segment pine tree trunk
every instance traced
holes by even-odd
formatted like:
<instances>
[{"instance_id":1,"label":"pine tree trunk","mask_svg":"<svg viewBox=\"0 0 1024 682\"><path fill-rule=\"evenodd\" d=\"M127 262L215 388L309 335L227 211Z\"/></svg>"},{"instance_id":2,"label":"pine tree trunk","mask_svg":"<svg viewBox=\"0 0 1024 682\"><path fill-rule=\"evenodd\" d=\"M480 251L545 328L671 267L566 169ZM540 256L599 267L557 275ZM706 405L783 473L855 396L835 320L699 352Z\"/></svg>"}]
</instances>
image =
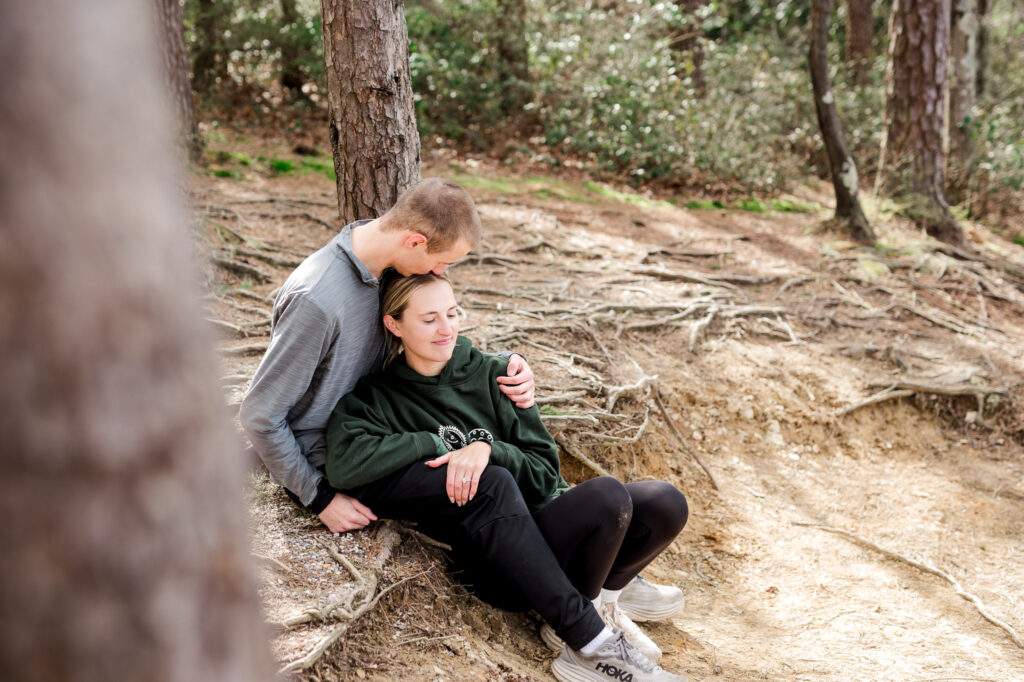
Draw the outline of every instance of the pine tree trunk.
<instances>
[{"instance_id":1,"label":"pine tree trunk","mask_svg":"<svg viewBox=\"0 0 1024 682\"><path fill-rule=\"evenodd\" d=\"M164 80L175 107L180 142L192 160L198 160L202 152L202 142L194 115L193 96L189 73L190 67L188 52L185 43L182 10L179 0L153 0L157 22L157 28L164 66Z\"/></svg>"},{"instance_id":2,"label":"pine tree trunk","mask_svg":"<svg viewBox=\"0 0 1024 682\"><path fill-rule=\"evenodd\" d=\"M875 189L900 197L908 204L907 213L933 237L951 243L963 243L963 233L950 211L944 195L944 164L943 143L944 121L944 92L946 77L950 0L894 0L890 22L890 39L886 80L885 125L881 147L879 171Z\"/></svg>"},{"instance_id":3,"label":"pine tree trunk","mask_svg":"<svg viewBox=\"0 0 1024 682\"><path fill-rule=\"evenodd\" d=\"M949 114L948 132L949 148L947 159L947 196L952 202L959 203L966 199L973 160L973 146L970 124L976 86L978 21L977 0L953 0L951 23L950 53Z\"/></svg>"},{"instance_id":4,"label":"pine tree trunk","mask_svg":"<svg viewBox=\"0 0 1024 682\"><path fill-rule=\"evenodd\" d=\"M846 62L856 82L863 84L870 80L871 67L873 55L873 32L874 26L871 0L847 0L847 17L845 51Z\"/></svg>"},{"instance_id":5,"label":"pine tree trunk","mask_svg":"<svg viewBox=\"0 0 1024 682\"><path fill-rule=\"evenodd\" d=\"M144 680L155 682L271 680L271 673L249 557L239 446L214 377L218 376L210 331L202 321L171 139L173 120L161 91L161 55L152 38L153 4L129 0L10 2L0 7L0 60L7 65L0 108L0 147L15 163L0 165L0 400L0 549L0 668L3 678L20 682Z\"/></svg>"},{"instance_id":6,"label":"pine tree trunk","mask_svg":"<svg viewBox=\"0 0 1024 682\"><path fill-rule=\"evenodd\" d=\"M818 121L828 154L836 199L836 220L844 224L848 233L854 240L869 244L875 242L875 236L863 212L858 196L859 190L858 175L854 161L848 150L841 121L839 117L830 80L828 64L828 32L832 9L832 0L812 0L809 63Z\"/></svg>"},{"instance_id":7,"label":"pine tree trunk","mask_svg":"<svg viewBox=\"0 0 1024 682\"><path fill-rule=\"evenodd\" d=\"M988 12L990 0L977 0L976 6L979 25L976 47L976 76L975 97L980 99L984 93L986 88L987 69L988 61L987 56L988 34Z\"/></svg>"},{"instance_id":8,"label":"pine tree trunk","mask_svg":"<svg viewBox=\"0 0 1024 682\"><path fill-rule=\"evenodd\" d=\"M344 0L322 0L322 10L331 138L336 172L339 207L343 224L359 219L377 217L394 204L401 192L418 180L420 173L420 142L415 120L409 63L407 28L402 0L366 0L362 2L348 2Z\"/></svg>"}]
</instances>

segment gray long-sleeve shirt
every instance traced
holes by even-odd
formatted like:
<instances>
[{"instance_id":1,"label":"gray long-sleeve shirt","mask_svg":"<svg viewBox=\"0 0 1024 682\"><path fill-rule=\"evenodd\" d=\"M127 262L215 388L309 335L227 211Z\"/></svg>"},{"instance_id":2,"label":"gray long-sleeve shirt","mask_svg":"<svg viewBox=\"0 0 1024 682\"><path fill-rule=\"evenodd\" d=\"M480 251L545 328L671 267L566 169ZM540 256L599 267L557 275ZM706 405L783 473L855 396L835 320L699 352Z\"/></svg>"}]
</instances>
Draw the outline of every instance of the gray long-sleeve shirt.
<instances>
[{"instance_id":1,"label":"gray long-sleeve shirt","mask_svg":"<svg viewBox=\"0 0 1024 682\"><path fill-rule=\"evenodd\" d=\"M384 335L379 319L379 282L352 251L351 228L370 221L359 221L345 227L332 241L306 259L287 279L275 301L270 343L242 403L239 420L273 479L294 493L307 506L315 500L323 474L317 469L325 462L325 429L335 404L354 387L359 378L379 369L384 355Z\"/></svg>"}]
</instances>

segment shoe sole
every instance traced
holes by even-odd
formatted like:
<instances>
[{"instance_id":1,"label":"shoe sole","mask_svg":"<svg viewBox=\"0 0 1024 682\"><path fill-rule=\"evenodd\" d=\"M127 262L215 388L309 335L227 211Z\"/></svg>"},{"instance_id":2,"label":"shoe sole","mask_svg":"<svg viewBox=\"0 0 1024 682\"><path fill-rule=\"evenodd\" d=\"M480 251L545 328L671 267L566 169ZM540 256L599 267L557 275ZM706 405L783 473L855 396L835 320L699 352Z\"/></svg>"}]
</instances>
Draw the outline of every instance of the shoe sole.
<instances>
[{"instance_id":1,"label":"shoe sole","mask_svg":"<svg viewBox=\"0 0 1024 682\"><path fill-rule=\"evenodd\" d=\"M679 613L685 608L685 605L675 605L668 607L662 607L662 609L627 606L620 602L619 607L625 615L635 622L646 622L663 620Z\"/></svg>"},{"instance_id":2,"label":"shoe sole","mask_svg":"<svg viewBox=\"0 0 1024 682\"><path fill-rule=\"evenodd\" d=\"M580 667L559 657L552 662L552 672L555 678L562 682L605 682L606 678L601 676L596 673Z\"/></svg>"}]
</instances>

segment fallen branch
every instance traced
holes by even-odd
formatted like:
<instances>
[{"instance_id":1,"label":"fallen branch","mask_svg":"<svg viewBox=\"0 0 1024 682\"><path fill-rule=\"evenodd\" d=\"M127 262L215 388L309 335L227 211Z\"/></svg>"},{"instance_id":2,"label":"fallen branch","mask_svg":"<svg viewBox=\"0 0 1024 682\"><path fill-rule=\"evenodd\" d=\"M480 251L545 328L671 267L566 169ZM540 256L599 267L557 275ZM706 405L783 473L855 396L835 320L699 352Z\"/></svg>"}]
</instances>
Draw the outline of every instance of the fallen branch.
<instances>
[{"instance_id":1,"label":"fallen branch","mask_svg":"<svg viewBox=\"0 0 1024 682\"><path fill-rule=\"evenodd\" d=\"M981 601L974 595L965 591L958 581L953 576L928 564L916 561L898 553L880 546L844 529L817 524L796 522L795 525L814 528L843 536L857 543L874 550L892 559L904 562L918 569L946 580L953 588L957 595L972 603L983 618L1005 631L1017 646L1024 649L1024 642L1011 626L990 614Z\"/></svg>"},{"instance_id":2,"label":"fallen branch","mask_svg":"<svg viewBox=\"0 0 1024 682\"><path fill-rule=\"evenodd\" d=\"M887 388L865 399L847 407L836 413L836 417L844 416L860 408L886 401L914 395L914 391L906 390L895 390L894 386L888 386Z\"/></svg>"}]
</instances>

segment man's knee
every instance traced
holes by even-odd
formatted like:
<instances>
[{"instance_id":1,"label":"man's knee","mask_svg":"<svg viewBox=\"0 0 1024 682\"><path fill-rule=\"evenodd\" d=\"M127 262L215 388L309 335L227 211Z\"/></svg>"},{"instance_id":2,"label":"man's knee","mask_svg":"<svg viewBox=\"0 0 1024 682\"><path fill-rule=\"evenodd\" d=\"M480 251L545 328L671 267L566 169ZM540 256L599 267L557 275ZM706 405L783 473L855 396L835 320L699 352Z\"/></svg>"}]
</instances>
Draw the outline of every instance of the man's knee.
<instances>
[{"instance_id":1,"label":"man's knee","mask_svg":"<svg viewBox=\"0 0 1024 682\"><path fill-rule=\"evenodd\" d=\"M481 474L478 484L477 492L472 502L492 504L499 510L507 511L513 509L517 512L521 512L526 509L521 493L513 476L507 469L496 465L488 465Z\"/></svg>"}]
</instances>

